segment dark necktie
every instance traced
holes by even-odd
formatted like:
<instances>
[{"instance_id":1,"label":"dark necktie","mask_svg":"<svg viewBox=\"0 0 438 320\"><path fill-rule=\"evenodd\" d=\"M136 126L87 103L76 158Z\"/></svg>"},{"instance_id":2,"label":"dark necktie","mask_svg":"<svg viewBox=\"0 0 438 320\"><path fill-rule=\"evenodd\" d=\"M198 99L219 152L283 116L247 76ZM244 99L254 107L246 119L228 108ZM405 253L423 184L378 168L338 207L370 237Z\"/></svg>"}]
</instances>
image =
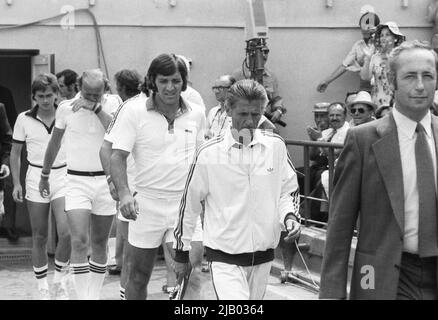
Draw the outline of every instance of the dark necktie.
<instances>
[{"instance_id":1,"label":"dark necktie","mask_svg":"<svg viewBox=\"0 0 438 320\"><path fill-rule=\"evenodd\" d=\"M336 129L333 129L330 135L327 139L327 142L331 142L332 138L333 138L337 131Z\"/></svg>"},{"instance_id":2,"label":"dark necktie","mask_svg":"<svg viewBox=\"0 0 438 320\"><path fill-rule=\"evenodd\" d=\"M418 250L420 257L434 256L438 255L437 238L437 201L435 187L435 179L433 162L430 148L428 144L425 130L421 123L418 123L416 128L417 136L415 144L415 150L417 177L417 183L419 198L419 222L418 245Z\"/></svg>"}]
</instances>

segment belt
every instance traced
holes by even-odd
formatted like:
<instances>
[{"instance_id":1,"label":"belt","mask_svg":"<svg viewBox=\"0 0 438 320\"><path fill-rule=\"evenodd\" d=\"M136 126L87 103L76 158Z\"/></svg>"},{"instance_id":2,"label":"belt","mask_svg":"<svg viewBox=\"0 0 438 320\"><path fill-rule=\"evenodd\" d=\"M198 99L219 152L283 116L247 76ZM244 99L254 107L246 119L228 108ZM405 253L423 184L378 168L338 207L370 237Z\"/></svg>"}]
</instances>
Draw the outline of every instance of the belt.
<instances>
[{"instance_id":1,"label":"belt","mask_svg":"<svg viewBox=\"0 0 438 320\"><path fill-rule=\"evenodd\" d=\"M42 170L43 166L34 164L29 162L29 165L37 168L41 168ZM65 164L58 166L50 168L53 169L58 169L66 167L66 164Z\"/></svg>"},{"instance_id":2,"label":"belt","mask_svg":"<svg viewBox=\"0 0 438 320\"><path fill-rule=\"evenodd\" d=\"M67 170L67 174L82 176L104 176L105 174L105 172L103 171L95 171L91 172L79 171L68 169Z\"/></svg>"}]
</instances>

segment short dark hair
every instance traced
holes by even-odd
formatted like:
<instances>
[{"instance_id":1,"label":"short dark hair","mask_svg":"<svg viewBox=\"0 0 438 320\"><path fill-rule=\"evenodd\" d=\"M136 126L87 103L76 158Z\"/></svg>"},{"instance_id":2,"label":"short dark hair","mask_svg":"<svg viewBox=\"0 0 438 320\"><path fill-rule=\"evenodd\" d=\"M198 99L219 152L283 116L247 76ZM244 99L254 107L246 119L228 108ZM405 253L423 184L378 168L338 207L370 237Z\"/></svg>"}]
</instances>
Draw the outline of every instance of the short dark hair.
<instances>
[{"instance_id":1,"label":"short dark hair","mask_svg":"<svg viewBox=\"0 0 438 320\"><path fill-rule=\"evenodd\" d=\"M71 86L69 85L75 84L75 91L78 92L77 83L78 74L74 71L70 69L66 69L61 71L56 74L56 78L58 79L62 77L64 77L64 84L67 86Z\"/></svg>"},{"instance_id":2,"label":"short dark hair","mask_svg":"<svg viewBox=\"0 0 438 320\"><path fill-rule=\"evenodd\" d=\"M124 69L117 72L114 77L118 85L123 86L126 94L127 95L131 97L137 95L140 91L141 77L139 73L135 70L132 70Z\"/></svg>"},{"instance_id":3,"label":"short dark hair","mask_svg":"<svg viewBox=\"0 0 438 320\"><path fill-rule=\"evenodd\" d=\"M32 97L35 95L36 91L44 91L48 88L51 88L55 94L56 93L59 92L59 86L56 77L52 74L48 73L44 73L36 76L32 83L31 87Z\"/></svg>"},{"instance_id":4,"label":"short dark hair","mask_svg":"<svg viewBox=\"0 0 438 320\"><path fill-rule=\"evenodd\" d=\"M187 87L187 79L188 71L186 66L183 60L179 58L174 54L161 54L153 59L149 67L144 83L141 88L142 91L148 95L149 89L155 93L157 90L155 83L156 78L158 74L165 76L172 75L178 71L180 74L183 82L182 91L185 91Z\"/></svg>"},{"instance_id":5,"label":"short dark hair","mask_svg":"<svg viewBox=\"0 0 438 320\"><path fill-rule=\"evenodd\" d=\"M328 114L330 111L330 109L338 105L342 107L344 115L347 115L347 109L344 103L342 102L331 102L327 109Z\"/></svg>"}]
</instances>

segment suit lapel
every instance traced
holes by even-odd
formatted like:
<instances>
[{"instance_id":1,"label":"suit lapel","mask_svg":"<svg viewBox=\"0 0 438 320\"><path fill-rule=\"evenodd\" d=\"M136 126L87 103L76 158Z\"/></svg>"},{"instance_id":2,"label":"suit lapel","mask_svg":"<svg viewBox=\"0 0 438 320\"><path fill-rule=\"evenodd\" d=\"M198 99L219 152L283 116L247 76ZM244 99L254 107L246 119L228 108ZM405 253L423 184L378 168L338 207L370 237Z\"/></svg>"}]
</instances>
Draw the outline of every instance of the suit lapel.
<instances>
[{"instance_id":1,"label":"suit lapel","mask_svg":"<svg viewBox=\"0 0 438 320\"><path fill-rule=\"evenodd\" d=\"M437 162L438 162L438 117L437 117L432 114L431 117L432 127L432 131L434 139L435 145L435 150ZM438 167L437 168L437 175L438 173ZM438 177L436 177L437 178L438 180ZM438 163L436 164L438 165ZM437 191L438 193L438 190Z\"/></svg>"},{"instance_id":2,"label":"suit lapel","mask_svg":"<svg viewBox=\"0 0 438 320\"><path fill-rule=\"evenodd\" d=\"M398 137L396 125L393 117L391 113L388 117L384 117L376 128L377 132L381 138L372 145L376 158L377 165L386 187L395 218L399 226L402 233L404 232L404 197L403 178L401 161Z\"/></svg>"}]
</instances>

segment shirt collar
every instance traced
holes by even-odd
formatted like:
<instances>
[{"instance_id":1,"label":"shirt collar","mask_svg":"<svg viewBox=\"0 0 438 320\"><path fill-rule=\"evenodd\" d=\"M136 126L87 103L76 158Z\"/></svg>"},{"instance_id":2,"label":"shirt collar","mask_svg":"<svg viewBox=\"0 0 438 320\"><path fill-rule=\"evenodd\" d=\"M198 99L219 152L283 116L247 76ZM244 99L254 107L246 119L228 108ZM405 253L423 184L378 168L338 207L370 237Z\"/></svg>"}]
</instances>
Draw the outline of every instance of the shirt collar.
<instances>
[{"instance_id":1,"label":"shirt collar","mask_svg":"<svg viewBox=\"0 0 438 320\"><path fill-rule=\"evenodd\" d=\"M247 147L252 147L255 145L260 144L266 147L270 146L269 145L268 137L264 134L262 129L256 129L254 132L253 140L249 143ZM233 138L232 133L233 128L230 127L229 129L225 131L224 135L225 147L226 151L228 151L233 147L239 149L243 148L243 144L242 144L238 142Z\"/></svg>"},{"instance_id":2,"label":"shirt collar","mask_svg":"<svg viewBox=\"0 0 438 320\"><path fill-rule=\"evenodd\" d=\"M394 119L396 123L397 129L410 139L413 139L415 136L415 131L417 126L417 122L407 117L398 111L395 106L392 111ZM432 136L431 121L431 115L429 110L420 122L425 129L425 131L429 138L433 137Z\"/></svg>"},{"instance_id":3,"label":"shirt collar","mask_svg":"<svg viewBox=\"0 0 438 320\"><path fill-rule=\"evenodd\" d=\"M37 119L37 117L39 107L37 103L36 105L31 108L31 109L26 112L25 111L25 115L31 117L35 119ZM56 104L54 104L55 109L57 109L58 105Z\"/></svg>"},{"instance_id":4,"label":"shirt collar","mask_svg":"<svg viewBox=\"0 0 438 320\"><path fill-rule=\"evenodd\" d=\"M327 129L333 131L336 130L336 133L340 132L344 130L348 130L350 126L349 122L347 121L345 121L343 125L340 128L336 129L332 128L334 127L329 127L331 128Z\"/></svg>"},{"instance_id":5,"label":"shirt collar","mask_svg":"<svg viewBox=\"0 0 438 320\"><path fill-rule=\"evenodd\" d=\"M180 98L179 108L178 108L176 117L177 117L183 114L189 110L191 109L188 103L181 97ZM156 107L154 100L155 93L151 97L146 100L146 107L147 111L150 111L155 110L156 112L160 112L159 111Z\"/></svg>"}]
</instances>

